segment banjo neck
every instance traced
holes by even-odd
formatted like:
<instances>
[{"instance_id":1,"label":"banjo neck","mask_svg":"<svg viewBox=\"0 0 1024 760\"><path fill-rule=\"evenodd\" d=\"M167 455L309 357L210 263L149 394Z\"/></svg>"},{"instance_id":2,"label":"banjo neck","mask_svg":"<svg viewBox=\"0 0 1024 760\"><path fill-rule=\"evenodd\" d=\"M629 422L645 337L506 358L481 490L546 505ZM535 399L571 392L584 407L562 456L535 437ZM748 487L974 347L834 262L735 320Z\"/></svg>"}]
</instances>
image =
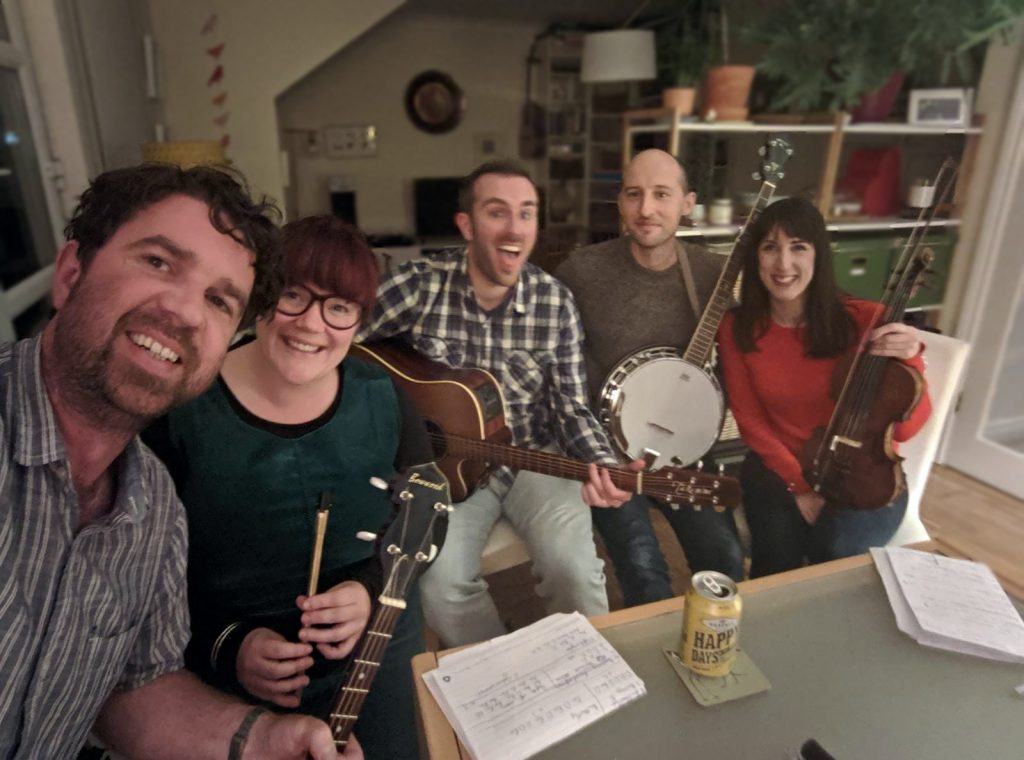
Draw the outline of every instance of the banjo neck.
<instances>
[{"instance_id":1,"label":"banjo neck","mask_svg":"<svg viewBox=\"0 0 1024 760\"><path fill-rule=\"evenodd\" d=\"M339 689L327 720L338 752L344 750L370 689L404 606L404 601L381 597L381 603L373 616L353 657L351 669L345 682Z\"/></svg>"},{"instance_id":2,"label":"banjo neck","mask_svg":"<svg viewBox=\"0 0 1024 760\"><path fill-rule=\"evenodd\" d=\"M702 315L699 323L684 353L683 359L697 367L706 367L710 361L718 330L721 322L732 303L732 294L742 266L741 244L751 226L768 204L776 187L773 182L765 180L761 186L757 200L749 213L734 242L728 259L720 274L714 290Z\"/></svg>"}]
</instances>

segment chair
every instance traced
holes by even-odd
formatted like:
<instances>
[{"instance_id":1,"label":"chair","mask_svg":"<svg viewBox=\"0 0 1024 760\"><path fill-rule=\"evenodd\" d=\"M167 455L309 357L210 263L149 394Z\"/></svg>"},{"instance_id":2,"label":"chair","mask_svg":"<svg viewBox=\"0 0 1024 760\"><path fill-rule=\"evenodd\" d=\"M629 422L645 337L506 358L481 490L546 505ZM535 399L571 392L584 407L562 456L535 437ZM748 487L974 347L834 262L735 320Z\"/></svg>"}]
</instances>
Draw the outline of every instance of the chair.
<instances>
[{"instance_id":1,"label":"chair","mask_svg":"<svg viewBox=\"0 0 1024 760\"><path fill-rule=\"evenodd\" d=\"M908 482L909 499L906 513L902 523L888 544L896 546L928 539L928 535L919 517L920 501L941 440L947 419L957 394L970 347L965 341L943 335L927 333L922 335L926 348L926 364L925 375L933 409L931 416L921 430L910 440L899 445L899 454L905 458L903 466Z\"/></svg>"},{"instance_id":2,"label":"chair","mask_svg":"<svg viewBox=\"0 0 1024 760\"><path fill-rule=\"evenodd\" d=\"M530 561L527 545L515 530L511 523L505 518L501 516L495 524L491 532L482 554L481 565L482 574L487 575L501 571Z\"/></svg>"}]
</instances>

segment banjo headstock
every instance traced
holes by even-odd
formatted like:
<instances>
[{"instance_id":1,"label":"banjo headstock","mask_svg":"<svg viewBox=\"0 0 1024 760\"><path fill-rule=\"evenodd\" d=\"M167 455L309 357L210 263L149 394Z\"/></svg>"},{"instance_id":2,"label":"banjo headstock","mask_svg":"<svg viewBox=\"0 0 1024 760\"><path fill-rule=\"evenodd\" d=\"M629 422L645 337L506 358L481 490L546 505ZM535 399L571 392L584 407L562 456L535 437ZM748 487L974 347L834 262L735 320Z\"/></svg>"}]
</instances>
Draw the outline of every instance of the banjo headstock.
<instances>
[{"instance_id":1,"label":"banjo headstock","mask_svg":"<svg viewBox=\"0 0 1024 760\"><path fill-rule=\"evenodd\" d=\"M377 552L382 566L385 583L383 595L391 599L404 599L410 588L435 558L443 543L447 517L452 510L449 483L434 462L406 468L391 486L391 499L395 507L393 519L377 539Z\"/></svg>"},{"instance_id":2,"label":"banjo headstock","mask_svg":"<svg viewBox=\"0 0 1024 760\"><path fill-rule=\"evenodd\" d=\"M762 157L758 172L754 173L754 178L765 182L769 182L776 185L785 175L783 170L786 163L794 152L787 135L770 135L763 146L759 149L759 153Z\"/></svg>"}]
</instances>

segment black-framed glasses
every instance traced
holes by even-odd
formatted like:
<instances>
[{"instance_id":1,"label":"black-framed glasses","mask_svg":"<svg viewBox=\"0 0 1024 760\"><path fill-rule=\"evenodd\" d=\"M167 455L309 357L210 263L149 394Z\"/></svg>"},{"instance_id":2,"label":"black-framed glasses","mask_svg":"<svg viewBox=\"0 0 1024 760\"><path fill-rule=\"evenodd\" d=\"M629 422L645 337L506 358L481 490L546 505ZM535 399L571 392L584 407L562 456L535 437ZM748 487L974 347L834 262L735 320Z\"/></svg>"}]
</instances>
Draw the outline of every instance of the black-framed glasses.
<instances>
[{"instance_id":1,"label":"black-framed glasses","mask_svg":"<svg viewBox=\"0 0 1024 760\"><path fill-rule=\"evenodd\" d=\"M335 329L348 329L359 323L361 315L361 308L358 304L337 296L316 296L307 289L300 286L287 286L281 293L277 306L277 311L283 315L295 317L303 314L315 303L319 302L323 321L329 326Z\"/></svg>"}]
</instances>

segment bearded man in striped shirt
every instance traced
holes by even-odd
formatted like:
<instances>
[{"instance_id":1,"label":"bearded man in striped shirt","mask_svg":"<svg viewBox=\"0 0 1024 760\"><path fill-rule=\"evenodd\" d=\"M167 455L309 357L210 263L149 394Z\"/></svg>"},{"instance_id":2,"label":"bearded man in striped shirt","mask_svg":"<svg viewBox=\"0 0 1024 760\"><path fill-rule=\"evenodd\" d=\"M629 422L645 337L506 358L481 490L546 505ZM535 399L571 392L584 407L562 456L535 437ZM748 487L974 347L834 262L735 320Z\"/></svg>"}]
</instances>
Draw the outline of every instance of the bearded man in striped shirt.
<instances>
[{"instance_id":1,"label":"bearded man in striped shirt","mask_svg":"<svg viewBox=\"0 0 1024 760\"><path fill-rule=\"evenodd\" d=\"M171 407L195 397L211 383L241 320L273 310L280 276L277 232L268 203L254 203L239 180L216 169L149 165L103 173L82 196L54 267L53 304L58 311L40 337L0 346L0 685L0 758L22 760L76 757L90 730L121 755L148 758L336 758L329 727L309 717L269 715L208 688L183 669L183 650L189 636L185 575L187 544L184 512L166 470L136 436L144 426ZM356 746L345 757L362 757Z\"/></svg>"}]
</instances>

